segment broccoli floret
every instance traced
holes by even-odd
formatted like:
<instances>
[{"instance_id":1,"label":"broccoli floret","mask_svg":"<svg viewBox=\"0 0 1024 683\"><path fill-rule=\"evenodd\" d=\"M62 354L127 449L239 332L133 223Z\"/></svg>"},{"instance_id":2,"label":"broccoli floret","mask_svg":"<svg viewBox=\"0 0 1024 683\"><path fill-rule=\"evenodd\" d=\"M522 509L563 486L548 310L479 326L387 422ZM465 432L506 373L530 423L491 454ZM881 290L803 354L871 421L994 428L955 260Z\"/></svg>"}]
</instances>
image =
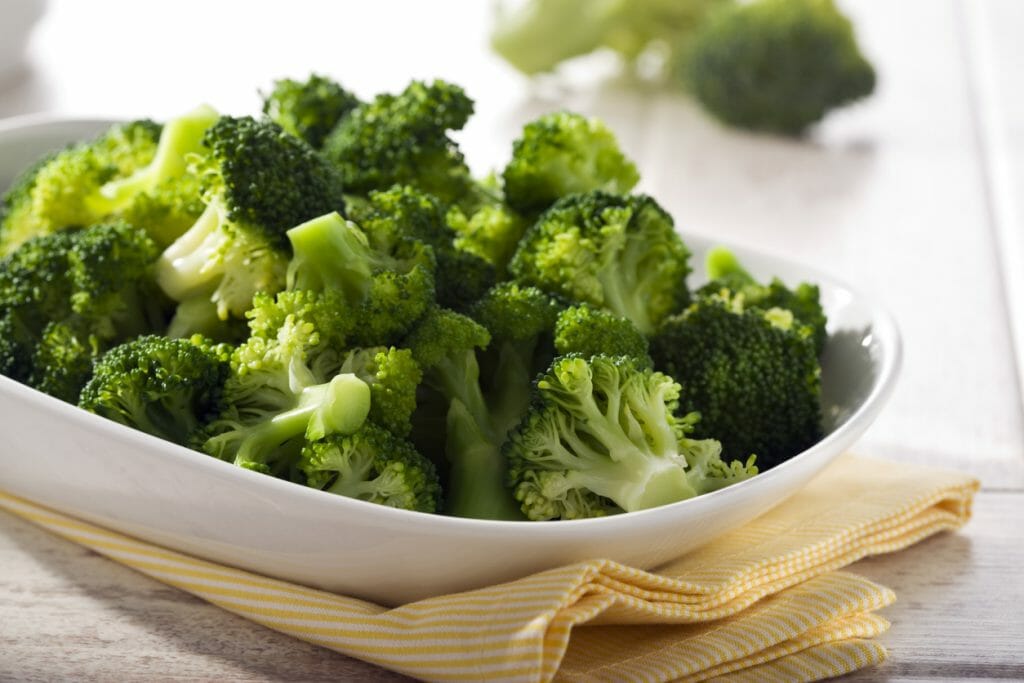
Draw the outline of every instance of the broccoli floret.
<instances>
[{"instance_id":1,"label":"broccoli floret","mask_svg":"<svg viewBox=\"0 0 1024 683\"><path fill-rule=\"evenodd\" d=\"M498 280L506 279L508 264L529 224L528 220L509 207L503 200L501 192L496 188L496 180L493 176L475 185L472 191L459 204L450 207L446 219L448 224L456 234L454 242L459 250L473 254L486 261L493 267Z\"/></svg>"},{"instance_id":2,"label":"broccoli floret","mask_svg":"<svg viewBox=\"0 0 1024 683\"><path fill-rule=\"evenodd\" d=\"M735 458L755 453L762 468L769 468L793 456L815 443L821 437L820 370L811 327L796 324L791 313L782 309L746 308L741 297L724 290L717 294L702 297L682 313L668 318L651 344L655 366L677 379L685 387L681 400L682 411L698 411L702 417L696 433L721 440L726 457Z\"/></svg>"},{"instance_id":3,"label":"broccoli floret","mask_svg":"<svg viewBox=\"0 0 1024 683\"><path fill-rule=\"evenodd\" d=\"M750 3L730 4L711 14L698 32L685 56L683 76L690 90L714 116L731 125L792 135L798 135L833 108L847 104L870 94L875 87L875 71L860 52L849 20L838 11L832 0L757 0Z\"/></svg>"},{"instance_id":4,"label":"broccoli floret","mask_svg":"<svg viewBox=\"0 0 1024 683\"><path fill-rule=\"evenodd\" d=\"M144 336L111 349L96 362L93 377L81 392L80 407L109 419L184 446L196 431L213 417L220 403L223 384L229 372L228 348L211 342L197 335L191 339L170 339L159 336Z\"/></svg>"},{"instance_id":5,"label":"broccoli floret","mask_svg":"<svg viewBox=\"0 0 1024 683\"><path fill-rule=\"evenodd\" d=\"M189 172L184 175L161 183L149 191L136 195L128 205L117 214L121 219L146 231L161 250L166 249L197 221L205 209L200 188L199 178Z\"/></svg>"},{"instance_id":6,"label":"broccoli floret","mask_svg":"<svg viewBox=\"0 0 1024 683\"><path fill-rule=\"evenodd\" d=\"M32 362L33 350L36 340L31 331L27 329L13 310L0 308L0 374L19 382L25 382L32 371Z\"/></svg>"},{"instance_id":7,"label":"broccoli floret","mask_svg":"<svg viewBox=\"0 0 1024 683\"><path fill-rule=\"evenodd\" d=\"M509 460L509 478L525 515L534 520L598 517L618 510L635 511L679 501L757 473L752 461L727 465L718 456L720 445L713 440L697 441L686 436L696 417L675 418L680 387L671 378L624 357L594 356L589 361L575 355L556 358L549 371L537 383L538 402L507 442L505 452Z\"/></svg>"},{"instance_id":8,"label":"broccoli floret","mask_svg":"<svg viewBox=\"0 0 1024 683\"><path fill-rule=\"evenodd\" d=\"M305 441L319 439L330 434L351 434L358 430L366 420L371 404L371 391L367 384L353 374L338 374L346 337L351 330L352 318L342 297L335 292L287 291L274 296L258 294L248 314L251 336L231 355L231 374L225 383L222 413L191 442L208 454L260 472L282 476L295 476L292 472Z\"/></svg>"},{"instance_id":9,"label":"broccoli floret","mask_svg":"<svg viewBox=\"0 0 1024 683\"><path fill-rule=\"evenodd\" d=\"M554 347L558 355L576 354L586 358L596 355L627 356L635 359L640 364L651 365L648 340L630 320L586 304L567 307L558 316L555 327Z\"/></svg>"},{"instance_id":10,"label":"broccoli floret","mask_svg":"<svg viewBox=\"0 0 1024 683\"><path fill-rule=\"evenodd\" d=\"M353 110L362 103L357 97L329 78L312 73L305 82L286 79L275 81L272 91L263 97L263 113L289 133L304 140L315 149L321 148L327 135Z\"/></svg>"},{"instance_id":11,"label":"broccoli floret","mask_svg":"<svg viewBox=\"0 0 1024 683\"><path fill-rule=\"evenodd\" d=\"M0 255L9 254L30 238L72 228L87 226L106 217L108 210L99 200L101 187L112 180L127 176L149 164L155 155L161 127L153 122L144 120L115 125L94 140L74 145L45 159L24 173L0 202L4 207L0 224Z\"/></svg>"},{"instance_id":12,"label":"broccoli floret","mask_svg":"<svg viewBox=\"0 0 1024 683\"><path fill-rule=\"evenodd\" d=\"M439 80L429 84L414 81L399 95L382 94L351 112L325 140L323 153L341 169L348 193L366 194L373 190L384 190L396 184L407 184L434 195L447 203L464 195L471 182L468 169L455 143L448 135L448 131L461 129L473 111L473 101L457 86Z\"/></svg>"},{"instance_id":13,"label":"broccoli floret","mask_svg":"<svg viewBox=\"0 0 1024 683\"><path fill-rule=\"evenodd\" d=\"M456 516L487 519L522 519L521 515L505 483L506 463L500 451L501 438L496 432L480 384L480 372L476 351L487 346L491 339L487 329L467 317L449 310L437 308L427 312L402 345L410 348L423 373L424 384L439 394L445 408L445 455L449 466L446 493L446 512Z\"/></svg>"},{"instance_id":14,"label":"broccoli floret","mask_svg":"<svg viewBox=\"0 0 1024 683\"><path fill-rule=\"evenodd\" d=\"M336 435L308 443L302 451L300 466L307 478L307 485L337 494L397 508L431 513L440 510L441 490L435 466L409 443L386 430L368 422L355 434L344 436Z\"/></svg>"},{"instance_id":15,"label":"broccoli floret","mask_svg":"<svg viewBox=\"0 0 1024 683\"><path fill-rule=\"evenodd\" d=\"M443 307L462 311L480 297L495 281L495 267L479 256L456 246L456 232L448 225L445 207L434 197L409 186L395 186L386 191L375 191L370 193L368 202L353 217L366 233L371 245L379 249L386 249L404 236L419 240L433 249L437 263L435 277L437 303Z\"/></svg>"},{"instance_id":16,"label":"broccoli floret","mask_svg":"<svg viewBox=\"0 0 1024 683\"><path fill-rule=\"evenodd\" d=\"M416 407L416 394L423 374L409 349L374 347L376 348L355 349L346 354L339 372L354 374L369 385L371 393L371 405L368 419L399 436L407 436L411 430L411 420Z\"/></svg>"},{"instance_id":17,"label":"broccoli floret","mask_svg":"<svg viewBox=\"0 0 1024 683\"><path fill-rule=\"evenodd\" d=\"M307 222L287 232L294 254L288 268L288 289L304 289L316 291L331 289L342 292L358 321L353 331L353 341L360 346L386 345L401 337L435 301L434 275L435 263L433 251L417 240L401 235L377 242L378 249L374 248L362 230L336 213L331 213Z\"/></svg>"},{"instance_id":18,"label":"broccoli floret","mask_svg":"<svg viewBox=\"0 0 1024 683\"><path fill-rule=\"evenodd\" d=\"M71 321L50 322L44 329L35 346L31 362L31 371L25 383L42 392L69 403L77 403L82 389L92 376L94 363L100 354L101 345L98 339Z\"/></svg>"},{"instance_id":19,"label":"broccoli floret","mask_svg":"<svg viewBox=\"0 0 1024 683\"><path fill-rule=\"evenodd\" d=\"M206 209L191 228L162 253L157 265L157 280L168 295L180 303L199 296L215 302L220 319L243 316L256 292L276 292L283 288L290 251L286 231L310 219L343 208L340 178L336 171L303 141L285 132L273 122L243 118L222 117L202 137L205 154L193 159L192 173L199 177Z\"/></svg>"},{"instance_id":20,"label":"broccoli floret","mask_svg":"<svg viewBox=\"0 0 1024 683\"><path fill-rule=\"evenodd\" d=\"M595 190L627 194L640 179L636 167L622 152L613 133L600 121L569 112L557 112L545 115L525 126L521 137L513 143L512 159L503 171L505 198L509 205L524 214L537 214L563 196Z\"/></svg>"},{"instance_id":21,"label":"broccoli floret","mask_svg":"<svg viewBox=\"0 0 1024 683\"><path fill-rule=\"evenodd\" d=\"M743 296L743 306L756 307L763 309L779 308L791 311L797 322L812 327L816 351L820 357L827 339L827 317L820 302L820 292L818 286L810 283L799 283L795 289L789 289L779 278L774 278L767 284L758 283L742 266L731 251L723 247L716 247L709 251L706 257L706 270L710 281L697 291L697 295L712 295L724 288Z\"/></svg>"},{"instance_id":22,"label":"broccoli floret","mask_svg":"<svg viewBox=\"0 0 1024 683\"><path fill-rule=\"evenodd\" d=\"M524 236L510 264L510 272L519 280L565 298L604 308L629 319L646 335L652 334L665 317L684 308L689 298L685 280L690 270L688 263L690 253L674 229L672 219L652 198L642 195L623 196L594 191L564 197L542 215Z\"/></svg>"}]
</instances>

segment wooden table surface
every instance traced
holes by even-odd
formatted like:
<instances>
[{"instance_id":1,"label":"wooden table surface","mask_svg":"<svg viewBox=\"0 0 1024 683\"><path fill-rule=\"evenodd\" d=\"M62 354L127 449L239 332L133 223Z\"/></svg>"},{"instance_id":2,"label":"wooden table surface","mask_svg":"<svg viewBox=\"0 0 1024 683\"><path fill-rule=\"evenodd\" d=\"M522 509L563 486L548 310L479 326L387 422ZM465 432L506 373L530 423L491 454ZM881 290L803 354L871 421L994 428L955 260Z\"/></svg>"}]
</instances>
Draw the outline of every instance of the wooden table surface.
<instances>
[{"instance_id":1,"label":"wooden table surface","mask_svg":"<svg viewBox=\"0 0 1024 683\"><path fill-rule=\"evenodd\" d=\"M270 79L318 71L332 75L363 95L401 88L409 78L443 77L462 84L477 101L477 113L460 140L478 172L503 164L518 127L540 112L567 107L600 116L611 125L644 174L641 187L666 205L683 231L714 236L818 265L884 302L900 322L906 361L893 399L856 449L879 457L956 467L982 478L975 519L960 533L936 537L899 554L862 561L852 569L895 589L899 601L884 612L894 626L882 639L892 654L886 665L851 676L851 680L925 681L1024 678L1024 396L1024 91L1022 87L1024 4L1016 0L925 0L840 2L856 22L862 45L879 70L879 89L869 101L831 117L808 141L797 142L727 131L706 119L683 97L629 85L614 77L601 56L574 64L560 80L530 86L487 52L484 37L489 3L396 1L336 6L292 0L284 17L275 3L181 1L172 4L51 0L48 14L32 38L29 69L0 86L0 116L42 111L63 115L172 116L204 100L232 114L253 112ZM0 513L0 680L397 680L399 676L265 630ZM106 40L96 22L113 22L117 39ZM246 31L223 29L244 12Z\"/></svg>"}]
</instances>

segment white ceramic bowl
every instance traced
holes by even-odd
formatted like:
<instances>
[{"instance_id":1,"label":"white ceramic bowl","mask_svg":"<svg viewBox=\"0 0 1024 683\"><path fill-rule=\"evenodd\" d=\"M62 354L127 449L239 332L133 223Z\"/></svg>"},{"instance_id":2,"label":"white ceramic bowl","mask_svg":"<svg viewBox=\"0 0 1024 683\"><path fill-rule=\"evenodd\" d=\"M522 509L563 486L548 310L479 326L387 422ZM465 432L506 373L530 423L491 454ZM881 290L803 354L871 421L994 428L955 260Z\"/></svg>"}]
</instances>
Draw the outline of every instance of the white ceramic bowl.
<instances>
[{"instance_id":1,"label":"white ceramic bowl","mask_svg":"<svg viewBox=\"0 0 1024 683\"><path fill-rule=\"evenodd\" d=\"M89 521L193 555L272 576L392 605L439 594L476 588L570 562L601 557L651 569L752 519L789 497L854 441L878 414L892 388L901 357L898 331L888 314L850 288L814 270L738 248L736 254L756 276L777 275L792 283L805 279L819 283L829 320L830 340L823 359L823 398L827 436L819 443L776 468L727 489L660 508L599 519L543 523L470 520L398 510L341 497L247 471L97 417L0 376L0 405L5 443L0 454L0 488ZM15 172L42 153L98 131L106 124L94 121L23 119L0 122L0 186L6 186ZM698 265L710 243L689 237Z\"/></svg>"}]
</instances>

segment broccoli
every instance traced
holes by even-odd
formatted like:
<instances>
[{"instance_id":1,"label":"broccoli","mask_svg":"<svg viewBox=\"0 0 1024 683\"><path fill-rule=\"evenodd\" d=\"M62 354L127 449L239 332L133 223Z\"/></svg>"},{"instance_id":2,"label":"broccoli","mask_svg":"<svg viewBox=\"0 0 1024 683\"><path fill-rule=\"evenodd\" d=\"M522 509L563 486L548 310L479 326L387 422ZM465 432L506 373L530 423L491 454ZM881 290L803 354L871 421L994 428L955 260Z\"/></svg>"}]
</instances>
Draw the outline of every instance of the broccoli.
<instances>
[{"instance_id":1,"label":"broccoli","mask_svg":"<svg viewBox=\"0 0 1024 683\"><path fill-rule=\"evenodd\" d=\"M504 449L509 461L509 478L523 511L531 520L572 519L601 516L621 510L635 511L675 502L755 475L754 459L728 464L719 458L720 446L715 440L696 440L687 436L697 416L674 417L680 386L669 377L636 363L631 357L595 356L588 360L573 355L558 357L537 384L538 401L510 437Z\"/></svg>"},{"instance_id":2,"label":"broccoli","mask_svg":"<svg viewBox=\"0 0 1024 683\"><path fill-rule=\"evenodd\" d=\"M445 406L445 455L449 466L445 512L456 516L489 519L522 519L521 515L505 483L506 463L500 451L503 436L497 433L480 385L480 371L476 350L486 347L491 340L487 329L467 317L449 310L434 308L422 318L402 345L410 348L423 373L423 383L441 396Z\"/></svg>"},{"instance_id":3,"label":"broccoli","mask_svg":"<svg viewBox=\"0 0 1024 683\"><path fill-rule=\"evenodd\" d=\"M682 72L685 83L706 109L716 117L731 125L797 136L831 110L869 95L875 87L875 73L870 63L860 54L849 20L838 11L832 0L756 0L755 2L730 5L710 14L686 54Z\"/></svg>"},{"instance_id":4,"label":"broccoli","mask_svg":"<svg viewBox=\"0 0 1024 683\"><path fill-rule=\"evenodd\" d=\"M257 295L249 312L250 338L236 349L231 356L231 373L225 383L220 415L192 439L192 443L204 452L246 468L273 475L291 477L305 441L319 439L331 434L352 434L366 421L371 405L371 391L368 385L353 374L337 374L343 359L340 352L351 329L352 319L343 298L333 292L282 291L275 297L265 294Z\"/></svg>"},{"instance_id":5,"label":"broccoli","mask_svg":"<svg viewBox=\"0 0 1024 683\"><path fill-rule=\"evenodd\" d=\"M7 333L1 354L3 374L67 401L77 401L79 391L91 372L92 359L107 348L142 334L163 332L166 318L165 304L152 279L152 264L158 253L154 244L143 231L121 222L97 224L80 230L54 233L31 238L0 263L0 311Z\"/></svg>"},{"instance_id":6,"label":"broccoli","mask_svg":"<svg viewBox=\"0 0 1024 683\"><path fill-rule=\"evenodd\" d=\"M766 285L759 283L742 266L731 251L723 247L716 247L709 251L706 257L706 270L710 281L698 290L697 295L712 295L724 288L743 296L744 305L763 309L778 308L789 310L800 324L812 327L816 352L821 356L827 339L827 318L821 305L819 288L815 284L801 283L794 289L789 289L779 278L774 278Z\"/></svg>"},{"instance_id":7,"label":"broccoli","mask_svg":"<svg viewBox=\"0 0 1024 683\"><path fill-rule=\"evenodd\" d=\"M497 278L501 280L506 278L508 264L529 224L528 220L504 203L500 191L494 186L497 181L492 176L481 183L477 183L459 204L450 207L446 219L456 236L454 242L460 251L474 254L491 265Z\"/></svg>"},{"instance_id":8,"label":"broccoli","mask_svg":"<svg viewBox=\"0 0 1024 683\"><path fill-rule=\"evenodd\" d=\"M801 452L821 438L820 370L811 327L797 324L792 314L784 309L745 307L743 297L726 290L699 298L687 310L666 320L651 344L656 367L677 379L684 388L680 403L683 411L698 411L702 419L695 432L721 440L725 456L735 458L755 453L762 468L769 468Z\"/></svg>"},{"instance_id":9,"label":"broccoli","mask_svg":"<svg viewBox=\"0 0 1024 683\"><path fill-rule=\"evenodd\" d=\"M407 436L411 430L411 420L416 407L416 394L423 374L409 349L377 347L354 349L347 353L340 367L340 372L353 374L370 386L371 404L368 419L399 436Z\"/></svg>"},{"instance_id":10,"label":"broccoli","mask_svg":"<svg viewBox=\"0 0 1024 683\"><path fill-rule=\"evenodd\" d=\"M438 512L441 501L441 488L434 465L409 443L383 428L367 422L359 431L347 436L335 435L307 443L301 454L300 467L305 474L309 486L345 496L402 509L426 512Z\"/></svg>"},{"instance_id":11,"label":"broccoli","mask_svg":"<svg viewBox=\"0 0 1024 683\"><path fill-rule=\"evenodd\" d=\"M46 157L22 174L0 202L0 256L9 254L30 238L67 229L87 226L107 217L106 207L95 205L103 185L118 178L125 177L150 164L156 152L161 127L151 121L142 120L113 126L95 139L74 145Z\"/></svg>"},{"instance_id":12,"label":"broccoli","mask_svg":"<svg viewBox=\"0 0 1024 683\"><path fill-rule=\"evenodd\" d=\"M315 149L320 150L328 134L353 110L361 104L358 98L327 77L311 74L305 82L286 79L275 81L272 91L263 96L263 113L289 133L302 139Z\"/></svg>"},{"instance_id":13,"label":"broccoli","mask_svg":"<svg viewBox=\"0 0 1024 683\"><path fill-rule=\"evenodd\" d=\"M604 310L592 307L586 303L569 307L560 312L556 322L554 334L554 346L558 355L576 354L585 358L596 355L627 356L635 359L640 364L652 365L649 354L649 341L631 321Z\"/></svg>"},{"instance_id":14,"label":"broccoli","mask_svg":"<svg viewBox=\"0 0 1024 683\"><path fill-rule=\"evenodd\" d=\"M510 271L516 279L567 299L605 308L632 321L642 333L650 336L665 317L684 308L689 298L685 280L690 271L688 260L690 253L674 229L671 217L651 198L643 195L624 196L593 191L562 198L540 217L523 238L510 264Z\"/></svg>"},{"instance_id":15,"label":"broccoli","mask_svg":"<svg viewBox=\"0 0 1024 683\"><path fill-rule=\"evenodd\" d=\"M541 117L525 126L521 137L513 143L512 158L503 172L505 198L509 205L520 212L528 215L541 212L563 196L595 190L627 194L640 179L636 167L620 150L614 134L600 121L569 112L555 112Z\"/></svg>"},{"instance_id":16,"label":"broccoli","mask_svg":"<svg viewBox=\"0 0 1024 683\"><path fill-rule=\"evenodd\" d=\"M466 193L471 181L463 156L446 131L462 129L473 110L473 101L457 86L439 80L429 84L414 81L399 95L380 94L370 103L359 106L343 119L325 140L323 152L341 171L348 192L366 194L373 190L384 190L396 184L407 184L434 195L446 203L455 201Z\"/></svg>"},{"instance_id":17,"label":"broccoli","mask_svg":"<svg viewBox=\"0 0 1024 683\"><path fill-rule=\"evenodd\" d=\"M188 339L170 339L159 336L143 336L109 350L96 362L94 374L80 394L79 406L93 413L175 443L186 445L193 434L212 417L220 404L222 388L229 371L229 349L198 336Z\"/></svg>"},{"instance_id":18,"label":"broccoli","mask_svg":"<svg viewBox=\"0 0 1024 683\"><path fill-rule=\"evenodd\" d=\"M340 176L304 142L288 134L273 122L242 118L221 117L201 138L205 154L193 159L192 172L200 178L205 209L192 227L163 252L157 264L157 280L166 293L181 304L197 297L210 302L220 319L243 316L256 292L273 293L283 288L290 251L285 231L317 216L343 208ZM172 336L186 336L190 331L190 320L178 319L172 325Z\"/></svg>"},{"instance_id":19,"label":"broccoli","mask_svg":"<svg viewBox=\"0 0 1024 683\"><path fill-rule=\"evenodd\" d=\"M384 191L374 191L369 194L369 201L354 214L350 214L366 233L372 246L384 249L404 236L419 240L433 249L437 263L435 276L437 301L442 307L463 311L495 282L495 267L483 258L456 245L456 232L449 226L445 208L439 200L410 186L396 186Z\"/></svg>"},{"instance_id":20,"label":"broccoli","mask_svg":"<svg viewBox=\"0 0 1024 683\"><path fill-rule=\"evenodd\" d=\"M330 289L342 292L358 321L353 331L353 341L360 346L386 345L401 337L435 301L434 277L435 263L433 251L419 241L403 235L377 235L379 250L371 246L367 236L359 227L334 212L309 221L288 231L287 235L294 252L287 274L288 288L321 291Z\"/></svg>"},{"instance_id":21,"label":"broccoli","mask_svg":"<svg viewBox=\"0 0 1024 683\"><path fill-rule=\"evenodd\" d=\"M182 176L162 182L151 190L137 194L126 207L117 212L117 216L129 223L144 229L161 250L166 249L197 221L205 209L200 188L200 180L193 174L187 173Z\"/></svg>"}]
</instances>

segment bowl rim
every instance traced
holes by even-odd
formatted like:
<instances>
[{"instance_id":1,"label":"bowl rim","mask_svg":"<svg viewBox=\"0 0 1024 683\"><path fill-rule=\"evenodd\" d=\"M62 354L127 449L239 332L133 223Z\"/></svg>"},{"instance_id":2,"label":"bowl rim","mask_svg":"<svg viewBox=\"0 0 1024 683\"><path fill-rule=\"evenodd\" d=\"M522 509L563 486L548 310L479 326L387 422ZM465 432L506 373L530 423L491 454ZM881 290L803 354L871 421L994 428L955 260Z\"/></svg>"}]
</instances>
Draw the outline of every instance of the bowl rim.
<instances>
[{"instance_id":1,"label":"bowl rim","mask_svg":"<svg viewBox=\"0 0 1024 683\"><path fill-rule=\"evenodd\" d=\"M583 531L599 528L609 532L624 526L632 526L657 517L676 514L684 506L695 507L712 498L724 504L731 497L743 497L748 489L786 476L790 471L809 459L838 456L839 452L830 452L831 444L845 439L850 432L861 434L873 421L893 391L903 358L903 346L898 327L891 313L873 297L864 294L841 279L820 270L761 249L713 239L707 236L678 231L689 249L697 243L702 250L718 245L764 257L787 269L798 271L817 282L827 282L830 287L849 292L870 315L871 335L878 337L883 354L870 390L856 409L832 432L808 448L774 467L751 478L722 489L658 507L602 517L572 520L550 520L543 523L521 520L487 520L400 509L342 496L257 473L93 414L1 375L0 392L11 392L20 400L79 424L84 429L95 433L109 430L120 441L129 443L151 457L173 458L183 465L197 467L213 476L237 476L272 495L295 496L309 504L337 506L342 512L351 505L354 512L374 512L383 521L399 522L428 521L436 532L477 533L496 531L505 534L527 534L556 537L571 529ZM103 128L118 121L109 118L64 116L48 113L31 113L0 119L0 138L34 129L62 126Z\"/></svg>"}]
</instances>

